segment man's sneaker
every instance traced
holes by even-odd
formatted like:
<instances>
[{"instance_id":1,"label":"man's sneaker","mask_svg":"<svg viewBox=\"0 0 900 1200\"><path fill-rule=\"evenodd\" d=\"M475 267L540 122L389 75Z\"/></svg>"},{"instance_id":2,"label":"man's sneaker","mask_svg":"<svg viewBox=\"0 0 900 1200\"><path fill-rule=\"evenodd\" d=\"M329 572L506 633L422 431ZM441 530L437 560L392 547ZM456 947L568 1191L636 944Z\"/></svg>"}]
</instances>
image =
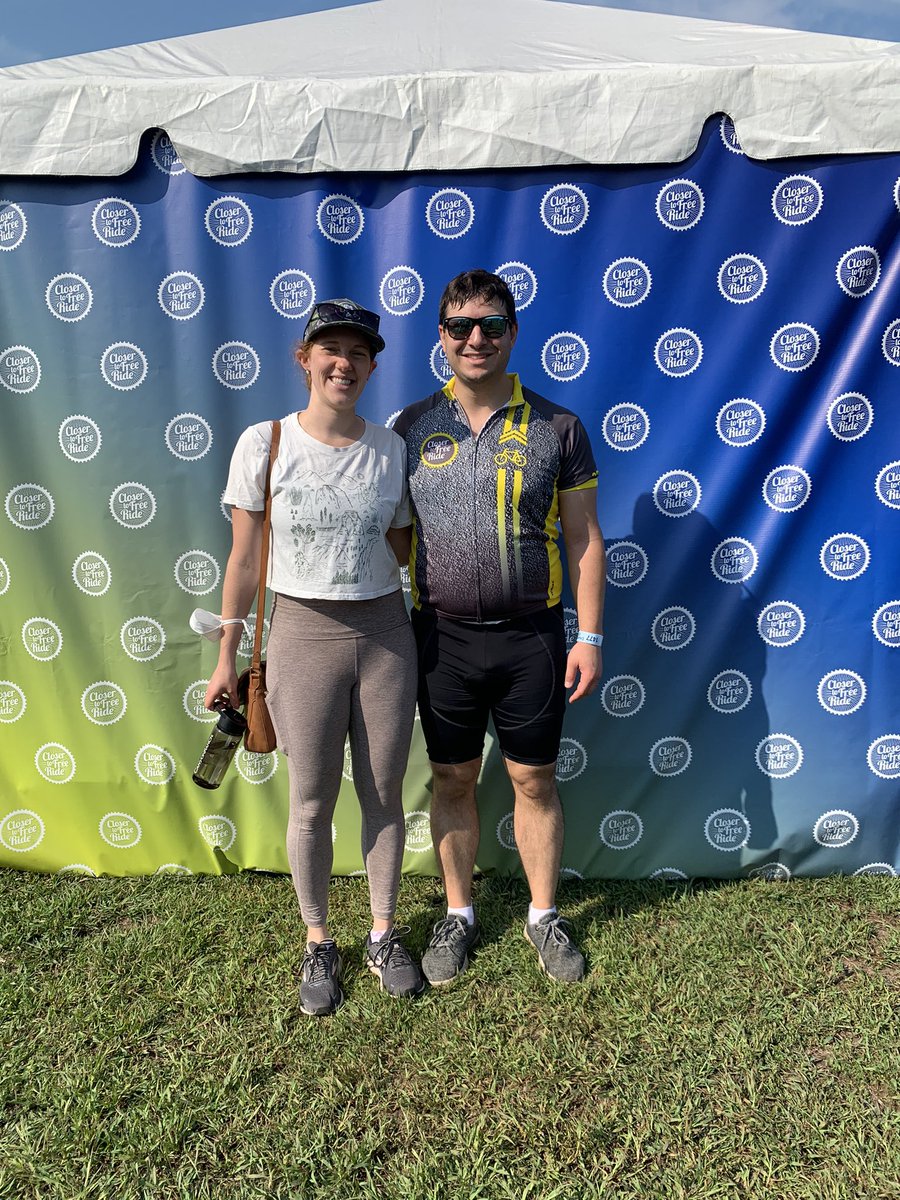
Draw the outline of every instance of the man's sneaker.
<instances>
[{"instance_id":1,"label":"man's sneaker","mask_svg":"<svg viewBox=\"0 0 900 1200\"><path fill-rule=\"evenodd\" d=\"M534 924L526 923L524 931L526 939L533 945L538 954L543 971L553 979L566 982L580 981L585 973L585 959L568 935L568 922L555 913L550 913Z\"/></svg>"},{"instance_id":2,"label":"man's sneaker","mask_svg":"<svg viewBox=\"0 0 900 1200\"><path fill-rule=\"evenodd\" d=\"M379 977L381 987L391 996L406 998L419 994L424 989L424 981L420 969L402 942L400 935L410 933L409 927L396 927L377 942L367 937L365 953L365 962L371 972Z\"/></svg>"},{"instance_id":3,"label":"man's sneaker","mask_svg":"<svg viewBox=\"0 0 900 1200\"><path fill-rule=\"evenodd\" d=\"M468 965L468 952L478 939L479 933L477 925L472 925L460 914L451 914L436 924L422 961L422 968L427 979L434 986L449 985Z\"/></svg>"},{"instance_id":4,"label":"man's sneaker","mask_svg":"<svg viewBox=\"0 0 900 1200\"><path fill-rule=\"evenodd\" d=\"M342 963L334 940L329 939L319 943L309 943L301 963L300 1001L302 1010L306 1015L321 1016L333 1013L345 999L340 986Z\"/></svg>"}]
</instances>

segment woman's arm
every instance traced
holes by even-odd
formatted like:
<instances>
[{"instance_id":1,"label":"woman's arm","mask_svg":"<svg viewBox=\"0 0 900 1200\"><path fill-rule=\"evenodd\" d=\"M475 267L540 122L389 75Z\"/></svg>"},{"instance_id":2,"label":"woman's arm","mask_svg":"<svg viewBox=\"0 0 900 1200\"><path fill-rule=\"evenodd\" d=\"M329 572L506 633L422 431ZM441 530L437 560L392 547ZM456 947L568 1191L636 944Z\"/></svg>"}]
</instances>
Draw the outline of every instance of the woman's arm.
<instances>
[{"instance_id":1,"label":"woman's arm","mask_svg":"<svg viewBox=\"0 0 900 1200\"><path fill-rule=\"evenodd\" d=\"M232 508L232 548L227 562L223 585L221 614L223 618L246 618L258 593L259 581L263 512ZM206 709L212 709L223 699L235 705L237 698L237 676L235 668L235 659L243 628L239 623L224 626L220 647L218 663L209 681L205 699Z\"/></svg>"}]
</instances>

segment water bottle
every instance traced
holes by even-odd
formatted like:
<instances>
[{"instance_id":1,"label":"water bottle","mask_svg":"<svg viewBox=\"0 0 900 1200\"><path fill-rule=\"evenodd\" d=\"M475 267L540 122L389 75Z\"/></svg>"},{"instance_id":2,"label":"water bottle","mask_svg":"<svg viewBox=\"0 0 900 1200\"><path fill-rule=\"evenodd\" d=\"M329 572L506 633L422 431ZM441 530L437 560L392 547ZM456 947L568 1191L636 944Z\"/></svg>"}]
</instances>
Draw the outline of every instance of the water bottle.
<instances>
[{"instance_id":1,"label":"water bottle","mask_svg":"<svg viewBox=\"0 0 900 1200\"><path fill-rule=\"evenodd\" d=\"M214 789L219 786L248 725L243 714L226 704L218 705L219 717L192 777L195 784L207 789Z\"/></svg>"}]
</instances>

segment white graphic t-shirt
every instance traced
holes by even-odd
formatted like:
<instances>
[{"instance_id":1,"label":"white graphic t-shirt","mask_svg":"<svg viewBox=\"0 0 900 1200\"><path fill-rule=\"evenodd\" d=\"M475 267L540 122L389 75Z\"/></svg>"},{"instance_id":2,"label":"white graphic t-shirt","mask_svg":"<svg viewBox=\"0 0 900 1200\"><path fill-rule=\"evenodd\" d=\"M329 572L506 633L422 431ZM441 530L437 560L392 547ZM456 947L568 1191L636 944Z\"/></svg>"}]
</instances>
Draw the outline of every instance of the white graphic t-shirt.
<instances>
[{"instance_id":1,"label":"white graphic t-shirt","mask_svg":"<svg viewBox=\"0 0 900 1200\"><path fill-rule=\"evenodd\" d=\"M282 419L281 443L272 473L272 547L269 584L274 591L301 598L362 600L384 596L400 588L399 566L384 536L389 528L401 528L411 524L406 478L406 450L404 441L390 429L367 422L360 440L342 449L323 444L303 431L295 412ZM273 424L268 421L246 428L235 446L223 500L229 505L252 511L263 511L265 476Z\"/></svg>"}]
</instances>

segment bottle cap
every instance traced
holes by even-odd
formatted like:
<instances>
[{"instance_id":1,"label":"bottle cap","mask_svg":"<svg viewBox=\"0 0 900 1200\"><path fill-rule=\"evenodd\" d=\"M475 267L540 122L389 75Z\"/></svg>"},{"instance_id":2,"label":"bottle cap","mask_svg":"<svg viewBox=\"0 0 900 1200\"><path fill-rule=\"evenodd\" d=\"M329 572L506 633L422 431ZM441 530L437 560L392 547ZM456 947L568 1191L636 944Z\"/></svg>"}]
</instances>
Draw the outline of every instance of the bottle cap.
<instances>
[{"instance_id":1,"label":"bottle cap","mask_svg":"<svg viewBox=\"0 0 900 1200\"><path fill-rule=\"evenodd\" d=\"M243 736L247 727L247 722L243 714L228 705L219 707L219 718L216 726L220 731L230 736Z\"/></svg>"}]
</instances>

